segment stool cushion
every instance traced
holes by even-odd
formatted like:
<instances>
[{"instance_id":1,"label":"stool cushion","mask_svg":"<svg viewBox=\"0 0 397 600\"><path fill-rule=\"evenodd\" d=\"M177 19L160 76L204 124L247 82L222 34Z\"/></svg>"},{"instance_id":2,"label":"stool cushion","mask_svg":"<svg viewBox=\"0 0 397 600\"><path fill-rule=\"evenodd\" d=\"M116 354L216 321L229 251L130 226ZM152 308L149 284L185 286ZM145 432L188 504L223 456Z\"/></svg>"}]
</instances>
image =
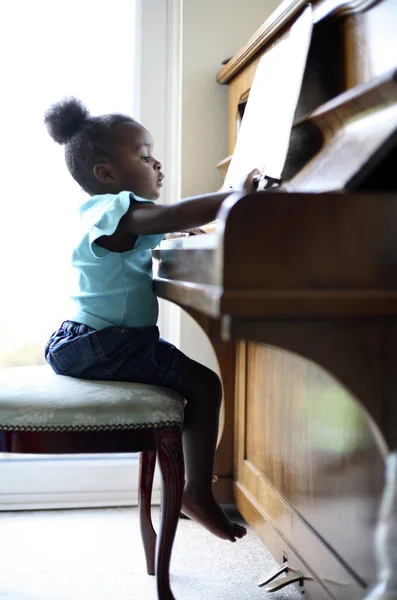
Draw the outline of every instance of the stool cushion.
<instances>
[{"instance_id":1,"label":"stool cushion","mask_svg":"<svg viewBox=\"0 0 397 600\"><path fill-rule=\"evenodd\" d=\"M184 413L184 399L177 393L161 387L143 384L107 381L90 381L55 374L49 366L30 366L0 369L0 431L101 431L135 429L151 427L182 426Z\"/></svg>"}]
</instances>

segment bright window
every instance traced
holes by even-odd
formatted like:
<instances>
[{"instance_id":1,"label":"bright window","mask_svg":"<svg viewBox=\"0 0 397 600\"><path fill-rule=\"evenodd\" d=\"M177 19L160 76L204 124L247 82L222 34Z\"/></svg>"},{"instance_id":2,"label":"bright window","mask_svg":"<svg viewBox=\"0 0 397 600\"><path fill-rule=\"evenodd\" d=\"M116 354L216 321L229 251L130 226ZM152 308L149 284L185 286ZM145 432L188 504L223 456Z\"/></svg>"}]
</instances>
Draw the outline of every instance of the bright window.
<instances>
[{"instance_id":1,"label":"bright window","mask_svg":"<svg viewBox=\"0 0 397 600\"><path fill-rule=\"evenodd\" d=\"M48 0L34 0L34 2L7 2L2 15L0 27L1 83L1 114L2 180L0 253L1 261L0 367L44 363L43 348L48 337L68 316L71 277L70 258L82 192L69 174L63 160L63 149L50 138L43 123L44 113L51 104L68 95L74 95L82 100L93 114L121 112L137 116L134 108L135 0L69 0L61 3Z\"/></svg>"},{"instance_id":2,"label":"bright window","mask_svg":"<svg viewBox=\"0 0 397 600\"><path fill-rule=\"evenodd\" d=\"M43 122L44 113L50 105L71 94L82 100L93 114L120 112L139 118L138 62L140 46L138 20L141 0L69 0L65 2L16 0L6 3L0 22L1 90L1 150L2 180L0 252L1 260L0 367L36 364L44 364L44 346L49 336L69 315L70 284L73 278L70 262L75 234L78 230L78 206L84 195L68 172L63 157L63 148L50 139ZM27 456L0 454L0 510L81 506L127 505L137 501L138 466L136 455ZM157 482L154 496L160 488Z\"/></svg>"}]
</instances>

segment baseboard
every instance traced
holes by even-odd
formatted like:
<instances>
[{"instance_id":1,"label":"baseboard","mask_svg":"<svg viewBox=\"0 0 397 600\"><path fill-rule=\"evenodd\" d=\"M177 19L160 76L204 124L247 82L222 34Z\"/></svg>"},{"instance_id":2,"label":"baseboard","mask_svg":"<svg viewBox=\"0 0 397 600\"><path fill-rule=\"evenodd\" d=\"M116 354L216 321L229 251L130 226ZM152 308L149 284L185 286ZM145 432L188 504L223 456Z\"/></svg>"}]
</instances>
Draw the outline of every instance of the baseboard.
<instances>
[{"instance_id":1,"label":"baseboard","mask_svg":"<svg viewBox=\"0 0 397 600\"><path fill-rule=\"evenodd\" d=\"M139 466L138 457L122 457L80 458L75 456L68 458L58 458L0 459L0 511L29 510L94 507L123 506L136 506L138 502L138 488ZM160 477L158 469L156 469L152 498L153 504L160 504Z\"/></svg>"}]
</instances>

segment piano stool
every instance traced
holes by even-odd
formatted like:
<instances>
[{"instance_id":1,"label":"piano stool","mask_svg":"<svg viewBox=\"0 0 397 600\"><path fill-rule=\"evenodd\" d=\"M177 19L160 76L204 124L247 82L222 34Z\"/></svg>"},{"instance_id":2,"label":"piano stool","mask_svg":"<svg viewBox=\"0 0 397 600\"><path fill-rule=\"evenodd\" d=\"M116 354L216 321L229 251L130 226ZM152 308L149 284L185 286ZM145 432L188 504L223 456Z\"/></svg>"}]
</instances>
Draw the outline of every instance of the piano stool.
<instances>
[{"instance_id":1,"label":"piano stool","mask_svg":"<svg viewBox=\"0 0 397 600\"><path fill-rule=\"evenodd\" d=\"M148 385L120 382L90 381L57 375L47 366L5 368L0 371L0 452L60 454L140 452L139 512L142 537L148 574L157 576L158 600L175 600L170 588L169 573L171 554L180 512L184 482L184 466L181 439L184 414L183 399L180 395L164 388ZM152 524L150 506L156 455L160 465L163 487L160 531L158 540Z\"/></svg>"}]
</instances>

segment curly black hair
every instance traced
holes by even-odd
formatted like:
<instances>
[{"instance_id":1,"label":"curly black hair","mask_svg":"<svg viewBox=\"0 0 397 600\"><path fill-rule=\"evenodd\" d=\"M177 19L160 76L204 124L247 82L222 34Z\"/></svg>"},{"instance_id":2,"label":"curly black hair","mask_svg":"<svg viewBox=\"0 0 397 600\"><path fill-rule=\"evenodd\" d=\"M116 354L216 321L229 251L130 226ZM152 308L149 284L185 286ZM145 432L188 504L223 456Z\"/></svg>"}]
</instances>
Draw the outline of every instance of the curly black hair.
<instances>
[{"instance_id":1,"label":"curly black hair","mask_svg":"<svg viewBox=\"0 0 397 600\"><path fill-rule=\"evenodd\" d=\"M101 192L100 185L94 174L94 166L100 162L111 159L111 151L112 145L116 140L115 127L122 124L137 123L131 117L117 113L92 117L82 102L74 97L66 98L50 107L45 115L44 120L50 135L58 144L65 145L65 158L68 169L72 176L87 193L94 194Z\"/></svg>"}]
</instances>

